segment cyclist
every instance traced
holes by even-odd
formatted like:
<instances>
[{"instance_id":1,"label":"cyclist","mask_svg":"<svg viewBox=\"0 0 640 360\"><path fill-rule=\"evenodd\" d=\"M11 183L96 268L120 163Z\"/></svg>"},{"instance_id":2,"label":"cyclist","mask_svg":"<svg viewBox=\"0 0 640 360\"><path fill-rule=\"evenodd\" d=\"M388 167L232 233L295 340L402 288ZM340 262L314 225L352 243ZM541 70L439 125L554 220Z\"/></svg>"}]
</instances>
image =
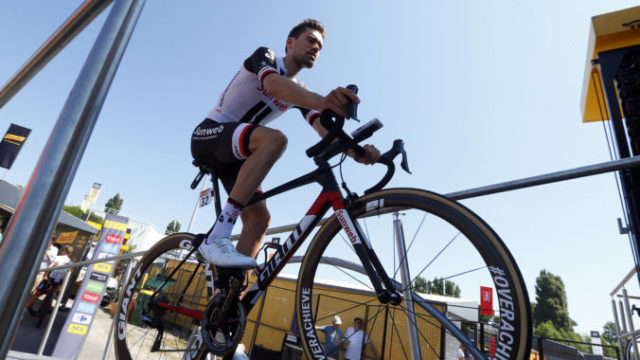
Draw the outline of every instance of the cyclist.
<instances>
[{"instance_id":1,"label":"cyclist","mask_svg":"<svg viewBox=\"0 0 640 360\"><path fill-rule=\"evenodd\" d=\"M348 89L338 87L324 97L307 89L296 77L301 68L312 68L324 44L325 30L322 23L308 18L293 28L286 41L285 57L276 57L271 49L261 47L248 57L233 78L206 119L200 123L192 133L191 150L193 157L200 163L213 165L229 196L208 237L198 249L207 261L219 266L249 269L256 267L255 256L270 222L270 215L264 200L245 208L244 206L256 192L261 192L260 184L286 147L287 139L280 131L262 126L292 107L298 108L309 124L323 137L327 132L317 120L322 110L329 109L341 116L346 116L345 110L350 101L359 103L359 98ZM360 163L374 164L380 156L378 149L371 145L365 145L366 154L360 158L347 154ZM239 215L242 219L243 227L236 251L230 240L231 231Z\"/></svg>"}]
</instances>

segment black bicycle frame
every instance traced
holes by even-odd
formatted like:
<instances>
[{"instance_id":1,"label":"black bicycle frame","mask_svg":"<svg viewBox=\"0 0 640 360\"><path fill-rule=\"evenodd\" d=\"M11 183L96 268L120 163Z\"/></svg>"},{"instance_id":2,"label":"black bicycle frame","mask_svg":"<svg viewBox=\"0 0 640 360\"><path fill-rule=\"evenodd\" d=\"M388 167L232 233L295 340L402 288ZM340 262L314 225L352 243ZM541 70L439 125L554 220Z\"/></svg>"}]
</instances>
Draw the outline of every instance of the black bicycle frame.
<instances>
[{"instance_id":1,"label":"black bicycle frame","mask_svg":"<svg viewBox=\"0 0 640 360\"><path fill-rule=\"evenodd\" d=\"M325 161L319 164L317 169L261 194L256 194L247 205L253 204L282 193L308 184L317 183L322 186L322 191L306 214L286 240L277 250L261 269L257 269L257 280L244 296L242 302L248 314L262 296L269 285L277 276L284 266L302 244L311 231L319 222L332 206L339 221L370 279L378 297L383 303L400 299L394 284L384 270L378 258L358 225L354 223L348 214L345 201L329 164ZM158 306L198 319L202 319L202 311L186 307L173 305L163 301L157 302ZM154 294L152 298L163 288L165 284L178 270L186 260L186 257L172 272ZM215 191L217 189L217 179L212 176ZM196 251L195 245L189 255Z\"/></svg>"},{"instance_id":2,"label":"black bicycle frame","mask_svg":"<svg viewBox=\"0 0 640 360\"><path fill-rule=\"evenodd\" d=\"M284 266L302 244L312 230L332 206L337 217L371 281L379 297L385 294L395 293L394 286L360 228L352 221L346 209L346 204L331 168L327 162L321 162L316 170L254 197L248 205L258 202L282 193L314 182L322 185L322 190L309 210L289 236L262 268L257 269L257 280L244 296L242 301L248 314L264 293L269 284L275 279Z\"/></svg>"}]
</instances>

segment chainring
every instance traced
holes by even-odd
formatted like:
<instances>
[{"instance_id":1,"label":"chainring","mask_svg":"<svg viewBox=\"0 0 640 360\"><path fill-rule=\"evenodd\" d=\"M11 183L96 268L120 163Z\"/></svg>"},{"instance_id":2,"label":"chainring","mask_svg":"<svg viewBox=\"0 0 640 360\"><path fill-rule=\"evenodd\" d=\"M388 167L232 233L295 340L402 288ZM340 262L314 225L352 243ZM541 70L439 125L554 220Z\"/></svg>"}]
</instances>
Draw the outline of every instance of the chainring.
<instances>
[{"instance_id":1,"label":"chainring","mask_svg":"<svg viewBox=\"0 0 640 360\"><path fill-rule=\"evenodd\" d=\"M233 301L225 320L220 322L223 303L229 294L225 290L215 296L209 303L205 311L202 326L202 339L209 352L219 356L223 356L232 352L240 342L244 333L246 324L246 315L245 310L240 301Z\"/></svg>"}]
</instances>

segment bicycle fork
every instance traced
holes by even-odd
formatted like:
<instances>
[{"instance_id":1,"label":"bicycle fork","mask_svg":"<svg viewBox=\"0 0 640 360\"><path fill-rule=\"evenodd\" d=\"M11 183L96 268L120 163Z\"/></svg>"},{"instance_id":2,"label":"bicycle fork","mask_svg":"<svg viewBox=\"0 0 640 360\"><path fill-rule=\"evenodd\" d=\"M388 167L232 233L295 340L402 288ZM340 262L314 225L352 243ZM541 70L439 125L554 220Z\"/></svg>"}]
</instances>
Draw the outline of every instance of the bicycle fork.
<instances>
[{"instance_id":1,"label":"bicycle fork","mask_svg":"<svg viewBox=\"0 0 640 360\"><path fill-rule=\"evenodd\" d=\"M391 279L386 272L367 238L357 222L353 221L345 209L337 209L336 215L342 227L353 246L368 276L380 302L384 304L389 304L396 306L405 301L404 311L407 317L408 332L411 348L412 359L422 359L419 336L417 329L417 319L414 304L418 304L436 319L472 352L477 359L486 359L483 355L455 325L431 304L417 296L413 290L406 255L406 247L403 228L397 212L394 218L394 234L399 260L399 270L401 278L401 282Z\"/></svg>"},{"instance_id":2,"label":"bicycle fork","mask_svg":"<svg viewBox=\"0 0 640 360\"><path fill-rule=\"evenodd\" d=\"M380 302L384 304L390 303L393 305L399 305L402 300L402 296L395 288L394 284L387 274L375 252L373 250L369 241L364 234L358 223L353 221L345 209L338 209L334 211L340 223L362 264L368 276Z\"/></svg>"}]
</instances>

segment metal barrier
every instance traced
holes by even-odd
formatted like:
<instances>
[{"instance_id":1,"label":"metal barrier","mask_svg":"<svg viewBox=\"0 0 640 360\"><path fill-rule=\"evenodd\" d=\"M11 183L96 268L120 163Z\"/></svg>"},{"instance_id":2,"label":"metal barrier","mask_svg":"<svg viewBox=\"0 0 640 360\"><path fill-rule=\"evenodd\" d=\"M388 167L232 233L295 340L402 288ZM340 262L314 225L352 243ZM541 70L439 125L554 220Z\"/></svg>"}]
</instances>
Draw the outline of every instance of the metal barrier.
<instances>
[{"instance_id":1,"label":"metal barrier","mask_svg":"<svg viewBox=\"0 0 640 360\"><path fill-rule=\"evenodd\" d=\"M37 354L38 356L42 356L52 328L65 293L71 276L71 271L68 271L65 276L63 283L60 289L52 312L49 319L45 333L40 343ZM70 263L63 265L39 269L38 272L42 272L65 269L72 269L92 264L126 259L130 259L144 255L147 251L140 251L142 252L130 253L112 257ZM112 340L115 321L114 323L113 321L105 350L105 360L108 353ZM132 267L133 262L130 261L125 272L125 276L121 278L119 285L123 285L128 277Z\"/></svg>"},{"instance_id":2,"label":"metal barrier","mask_svg":"<svg viewBox=\"0 0 640 360\"><path fill-rule=\"evenodd\" d=\"M640 354L638 344L635 340L640 334L640 329L636 330L633 321L633 314L629 305L629 296L627 291L624 287L629 280L637 273L635 266L613 290L610 294L611 298L613 315L616 327L616 334L620 353L626 355L623 351L622 346L622 340L633 341L635 360L640 360ZM620 317L616 307L616 296L622 299L617 301L620 309ZM622 322L622 326L620 326L621 320ZM627 360L633 360L631 359L624 359Z\"/></svg>"}]
</instances>

